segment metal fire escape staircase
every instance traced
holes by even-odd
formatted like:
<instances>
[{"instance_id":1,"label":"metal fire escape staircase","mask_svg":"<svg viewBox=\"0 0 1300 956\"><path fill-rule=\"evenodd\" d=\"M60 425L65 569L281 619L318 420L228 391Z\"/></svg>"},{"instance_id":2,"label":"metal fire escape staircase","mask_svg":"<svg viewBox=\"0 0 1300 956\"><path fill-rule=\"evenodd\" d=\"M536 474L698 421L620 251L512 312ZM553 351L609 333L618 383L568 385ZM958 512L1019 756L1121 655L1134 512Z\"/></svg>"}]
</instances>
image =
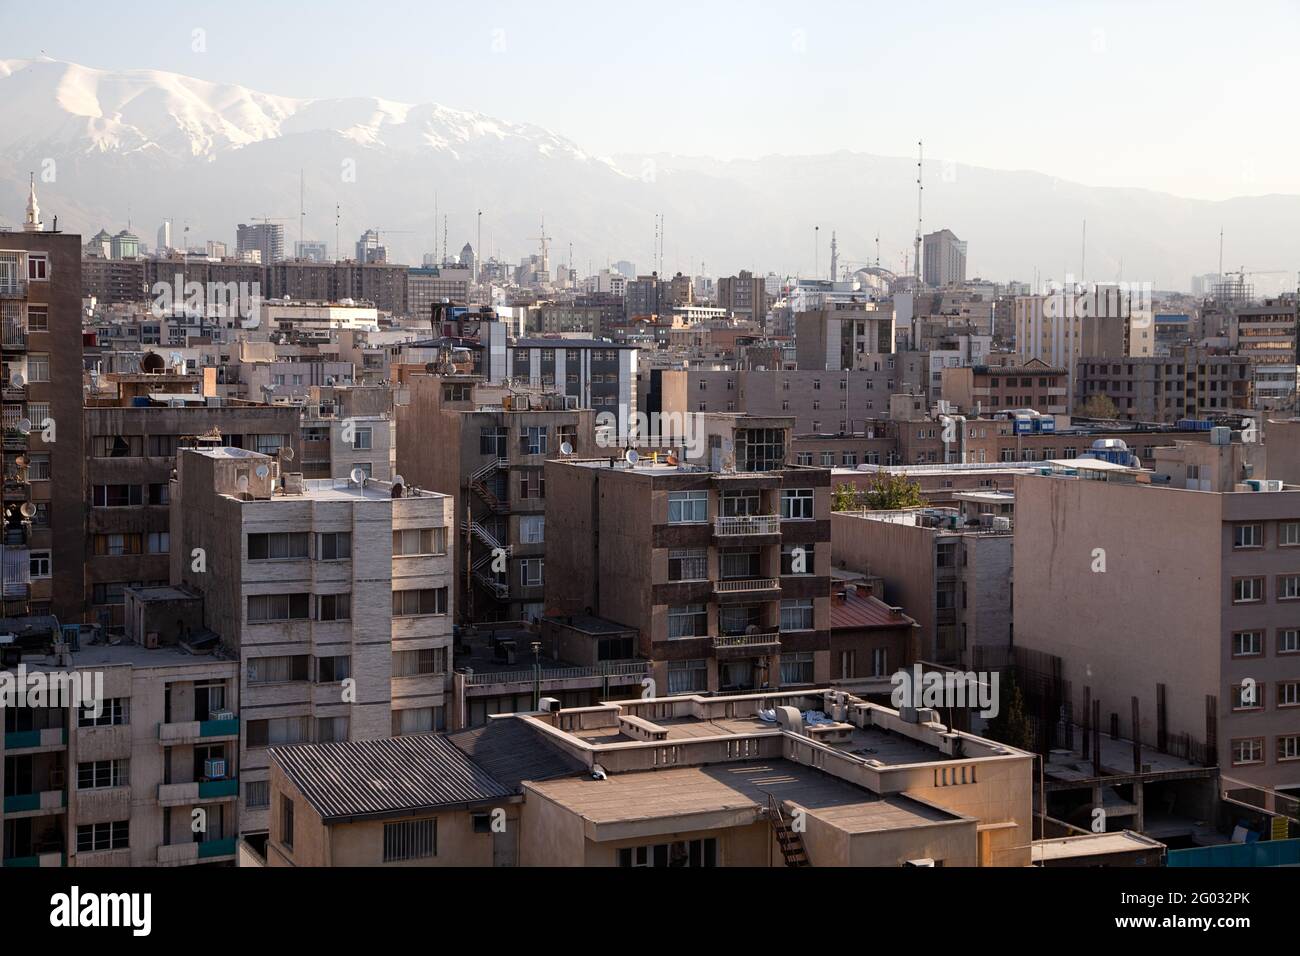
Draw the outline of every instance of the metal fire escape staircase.
<instances>
[{"instance_id":1,"label":"metal fire escape staircase","mask_svg":"<svg viewBox=\"0 0 1300 956\"><path fill-rule=\"evenodd\" d=\"M811 866L801 834L792 829L785 819L780 801L772 793L768 793L767 810L766 815L776 839L787 867L804 867Z\"/></svg>"},{"instance_id":2,"label":"metal fire escape staircase","mask_svg":"<svg viewBox=\"0 0 1300 956\"><path fill-rule=\"evenodd\" d=\"M502 544L488 528L474 519L471 511L462 526L462 530L470 540L476 539L489 550L471 563L471 573L474 580L500 601L509 597L509 585L489 569L500 551L508 558L512 553L511 546ZM487 481L498 472L509 468L509 459L497 458L475 472L468 479L467 485L484 503L493 515L505 515L510 512L508 501L504 501L493 491Z\"/></svg>"}]
</instances>

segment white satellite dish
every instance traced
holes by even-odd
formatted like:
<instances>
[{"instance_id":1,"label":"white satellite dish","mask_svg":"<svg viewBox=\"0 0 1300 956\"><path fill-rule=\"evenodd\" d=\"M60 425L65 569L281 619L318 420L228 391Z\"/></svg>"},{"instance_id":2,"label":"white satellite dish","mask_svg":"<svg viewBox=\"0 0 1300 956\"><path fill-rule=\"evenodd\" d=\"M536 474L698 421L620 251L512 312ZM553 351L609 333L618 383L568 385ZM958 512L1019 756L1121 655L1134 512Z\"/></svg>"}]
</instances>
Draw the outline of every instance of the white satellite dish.
<instances>
[{"instance_id":1,"label":"white satellite dish","mask_svg":"<svg viewBox=\"0 0 1300 956\"><path fill-rule=\"evenodd\" d=\"M572 444L566 441L561 444L560 449L561 454L567 456L572 455L574 450Z\"/></svg>"},{"instance_id":2,"label":"white satellite dish","mask_svg":"<svg viewBox=\"0 0 1300 956\"><path fill-rule=\"evenodd\" d=\"M626 462L631 466L635 466L639 460L639 454L633 449L628 449L625 453L624 457Z\"/></svg>"},{"instance_id":3,"label":"white satellite dish","mask_svg":"<svg viewBox=\"0 0 1300 956\"><path fill-rule=\"evenodd\" d=\"M270 471L269 467L264 464L257 466L255 473L259 478L264 479L269 475Z\"/></svg>"},{"instance_id":4,"label":"white satellite dish","mask_svg":"<svg viewBox=\"0 0 1300 956\"><path fill-rule=\"evenodd\" d=\"M399 474L393 477L392 482L395 485L400 485L405 486L405 481L403 477Z\"/></svg>"},{"instance_id":5,"label":"white satellite dish","mask_svg":"<svg viewBox=\"0 0 1300 956\"><path fill-rule=\"evenodd\" d=\"M365 472L360 468L358 467L353 469L350 474L350 478L353 483L359 485L363 483L365 478Z\"/></svg>"},{"instance_id":6,"label":"white satellite dish","mask_svg":"<svg viewBox=\"0 0 1300 956\"><path fill-rule=\"evenodd\" d=\"M279 449L279 456L289 462L293 461L295 457L295 453L292 447L284 446Z\"/></svg>"},{"instance_id":7,"label":"white satellite dish","mask_svg":"<svg viewBox=\"0 0 1300 956\"><path fill-rule=\"evenodd\" d=\"M24 377L19 373L14 372L10 378L10 383L13 388L22 388L25 383Z\"/></svg>"},{"instance_id":8,"label":"white satellite dish","mask_svg":"<svg viewBox=\"0 0 1300 956\"><path fill-rule=\"evenodd\" d=\"M37 509L35 505L31 502L24 502L20 507L20 513L25 517L29 519L35 516Z\"/></svg>"},{"instance_id":9,"label":"white satellite dish","mask_svg":"<svg viewBox=\"0 0 1300 956\"><path fill-rule=\"evenodd\" d=\"M17 423L17 430L23 434L30 434L32 427L32 423L30 419L22 418Z\"/></svg>"}]
</instances>

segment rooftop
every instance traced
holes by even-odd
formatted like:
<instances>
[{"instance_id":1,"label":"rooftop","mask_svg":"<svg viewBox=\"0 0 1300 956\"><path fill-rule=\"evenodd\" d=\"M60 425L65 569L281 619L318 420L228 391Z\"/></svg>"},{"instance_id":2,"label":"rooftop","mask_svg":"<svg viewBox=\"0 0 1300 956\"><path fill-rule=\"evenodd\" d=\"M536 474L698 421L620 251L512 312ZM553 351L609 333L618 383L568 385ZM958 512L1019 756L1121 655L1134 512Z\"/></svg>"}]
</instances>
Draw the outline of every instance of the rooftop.
<instances>
[{"instance_id":1,"label":"rooftop","mask_svg":"<svg viewBox=\"0 0 1300 956\"><path fill-rule=\"evenodd\" d=\"M916 626L916 621L900 611L896 613L890 605L856 587L846 587L834 593L831 602L831 629L895 628ZM836 597L840 593L844 594L843 601Z\"/></svg>"},{"instance_id":2,"label":"rooftop","mask_svg":"<svg viewBox=\"0 0 1300 956\"><path fill-rule=\"evenodd\" d=\"M470 806L510 797L512 791L492 777L446 738L434 735L415 735L393 738L272 748L269 755L324 820L346 822L354 819L380 817L417 811Z\"/></svg>"}]
</instances>

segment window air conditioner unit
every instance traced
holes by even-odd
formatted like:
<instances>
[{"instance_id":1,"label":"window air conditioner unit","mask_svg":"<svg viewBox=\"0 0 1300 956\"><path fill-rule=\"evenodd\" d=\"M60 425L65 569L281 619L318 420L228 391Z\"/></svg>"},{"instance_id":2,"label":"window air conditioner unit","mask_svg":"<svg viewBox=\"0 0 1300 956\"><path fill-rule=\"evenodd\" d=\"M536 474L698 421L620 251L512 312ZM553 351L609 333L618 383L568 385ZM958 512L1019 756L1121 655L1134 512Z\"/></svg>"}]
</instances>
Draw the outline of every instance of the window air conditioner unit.
<instances>
[{"instance_id":1,"label":"window air conditioner unit","mask_svg":"<svg viewBox=\"0 0 1300 956\"><path fill-rule=\"evenodd\" d=\"M208 759L204 761L204 776L211 780L215 780L224 779L226 775L226 763L225 759Z\"/></svg>"}]
</instances>

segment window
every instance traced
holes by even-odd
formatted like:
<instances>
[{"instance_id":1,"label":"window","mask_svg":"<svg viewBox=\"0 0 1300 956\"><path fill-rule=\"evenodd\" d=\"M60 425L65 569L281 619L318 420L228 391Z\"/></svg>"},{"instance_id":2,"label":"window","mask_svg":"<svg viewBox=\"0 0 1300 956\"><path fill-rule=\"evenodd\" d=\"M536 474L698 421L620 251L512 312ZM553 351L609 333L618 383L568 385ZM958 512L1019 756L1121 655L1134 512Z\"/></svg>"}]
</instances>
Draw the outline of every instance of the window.
<instances>
[{"instance_id":1,"label":"window","mask_svg":"<svg viewBox=\"0 0 1300 956\"><path fill-rule=\"evenodd\" d=\"M529 544L539 544L545 542L545 515L521 515L519 521L519 532L522 543Z\"/></svg>"},{"instance_id":2,"label":"window","mask_svg":"<svg viewBox=\"0 0 1300 956\"><path fill-rule=\"evenodd\" d=\"M707 549L681 549L669 551L668 576L669 581L700 581L708 579L707 558Z\"/></svg>"},{"instance_id":3,"label":"window","mask_svg":"<svg viewBox=\"0 0 1300 956\"><path fill-rule=\"evenodd\" d=\"M29 572L31 578L48 578L52 576L52 560L50 551L30 551L29 556Z\"/></svg>"},{"instance_id":4,"label":"window","mask_svg":"<svg viewBox=\"0 0 1300 956\"><path fill-rule=\"evenodd\" d=\"M538 455L547 453L547 444L548 430L546 426L526 426L521 429L520 438L520 453L524 455Z\"/></svg>"},{"instance_id":5,"label":"window","mask_svg":"<svg viewBox=\"0 0 1300 956\"><path fill-rule=\"evenodd\" d=\"M668 638L673 639L706 636L708 632L708 617L706 605L701 604L670 606L668 612Z\"/></svg>"},{"instance_id":6,"label":"window","mask_svg":"<svg viewBox=\"0 0 1300 956\"><path fill-rule=\"evenodd\" d=\"M78 711L78 727L86 727L124 725L129 724L129 698L110 698L102 702L99 715L88 713L85 707Z\"/></svg>"},{"instance_id":7,"label":"window","mask_svg":"<svg viewBox=\"0 0 1300 956\"><path fill-rule=\"evenodd\" d=\"M310 742L310 717L285 717L248 721L247 746L251 748L262 748Z\"/></svg>"},{"instance_id":8,"label":"window","mask_svg":"<svg viewBox=\"0 0 1300 956\"><path fill-rule=\"evenodd\" d=\"M814 682L814 669L813 652L788 652L781 655L780 664L780 679L782 684L810 684Z\"/></svg>"},{"instance_id":9,"label":"window","mask_svg":"<svg viewBox=\"0 0 1300 956\"><path fill-rule=\"evenodd\" d=\"M254 595L247 598L247 621L251 624L280 621L309 619L310 609L309 593Z\"/></svg>"},{"instance_id":10,"label":"window","mask_svg":"<svg viewBox=\"0 0 1300 956\"><path fill-rule=\"evenodd\" d=\"M372 429L369 427L359 427L354 430L353 442L352 446L354 450L370 450L372 447Z\"/></svg>"},{"instance_id":11,"label":"window","mask_svg":"<svg viewBox=\"0 0 1300 956\"><path fill-rule=\"evenodd\" d=\"M446 553L446 530L443 526L435 528L418 528L397 530L393 531L393 556L433 555Z\"/></svg>"},{"instance_id":12,"label":"window","mask_svg":"<svg viewBox=\"0 0 1300 956\"><path fill-rule=\"evenodd\" d=\"M1280 522L1278 528L1278 543L1279 547L1289 547L1300 546L1300 521L1290 521L1286 522Z\"/></svg>"},{"instance_id":13,"label":"window","mask_svg":"<svg viewBox=\"0 0 1300 956\"><path fill-rule=\"evenodd\" d=\"M872 650L872 676L879 677L885 676L889 673L888 668L888 653L887 648L881 647L877 647Z\"/></svg>"},{"instance_id":14,"label":"window","mask_svg":"<svg viewBox=\"0 0 1300 956\"><path fill-rule=\"evenodd\" d=\"M1248 684L1235 685L1231 688L1232 710L1259 710L1264 708L1264 686L1252 681Z\"/></svg>"},{"instance_id":15,"label":"window","mask_svg":"<svg viewBox=\"0 0 1300 956\"><path fill-rule=\"evenodd\" d=\"M147 551L151 554L164 554L169 553L169 532L150 532L147 536Z\"/></svg>"},{"instance_id":16,"label":"window","mask_svg":"<svg viewBox=\"0 0 1300 956\"><path fill-rule=\"evenodd\" d=\"M1240 524L1233 527L1233 545L1234 549L1255 548L1262 546L1262 524Z\"/></svg>"},{"instance_id":17,"label":"window","mask_svg":"<svg viewBox=\"0 0 1300 956\"><path fill-rule=\"evenodd\" d=\"M813 628L813 601L809 598L803 599L786 599L781 601L781 623L780 627L782 631L809 630Z\"/></svg>"},{"instance_id":18,"label":"window","mask_svg":"<svg viewBox=\"0 0 1300 956\"><path fill-rule=\"evenodd\" d=\"M1246 764L1259 763L1263 762L1263 756L1264 738L1246 738L1232 741L1232 762L1234 766Z\"/></svg>"},{"instance_id":19,"label":"window","mask_svg":"<svg viewBox=\"0 0 1300 956\"><path fill-rule=\"evenodd\" d=\"M304 682L309 680L309 664L311 659L309 655L294 655L290 656L260 657L249 658L247 664L247 680L250 685L275 683Z\"/></svg>"},{"instance_id":20,"label":"window","mask_svg":"<svg viewBox=\"0 0 1300 956\"><path fill-rule=\"evenodd\" d=\"M270 807L270 798L269 781L244 781L245 806L249 809L261 809Z\"/></svg>"},{"instance_id":21,"label":"window","mask_svg":"<svg viewBox=\"0 0 1300 956\"><path fill-rule=\"evenodd\" d=\"M44 281L48 279L49 271L48 257L43 253L28 253L28 279L34 281Z\"/></svg>"},{"instance_id":22,"label":"window","mask_svg":"<svg viewBox=\"0 0 1300 956\"><path fill-rule=\"evenodd\" d=\"M437 856L437 818L384 824L383 862L398 862Z\"/></svg>"},{"instance_id":23,"label":"window","mask_svg":"<svg viewBox=\"0 0 1300 956\"><path fill-rule=\"evenodd\" d=\"M444 729L444 707L426 707L422 708L411 708L392 711L392 735L397 736L430 733Z\"/></svg>"},{"instance_id":24,"label":"window","mask_svg":"<svg viewBox=\"0 0 1300 956\"><path fill-rule=\"evenodd\" d=\"M603 637L598 640L597 657L598 661L630 659L634 656L636 639L632 634L609 637Z\"/></svg>"},{"instance_id":25,"label":"window","mask_svg":"<svg viewBox=\"0 0 1300 956\"><path fill-rule=\"evenodd\" d=\"M402 617L439 614L447 614L447 588L435 588L395 590L392 594L392 617Z\"/></svg>"},{"instance_id":26,"label":"window","mask_svg":"<svg viewBox=\"0 0 1300 956\"><path fill-rule=\"evenodd\" d=\"M1242 578L1233 580L1233 603L1251 603L1263 601L1264 593L1264 580L1261 576L1252 578Z\"/></svg>"},{"instance_id":27,"label":"window","mask_svg":"<svg viewBox=\"0 0 1300 956\"><path fill-rule=\"evenodd\" d=\"M317 600L318 605L316 620L324 622L350 620L350 593L318 595Z\"/></svg>"},{"instance_id":28,"label":"window","mask_svg":"<svg viewBox=\"0 0 1300 956\"><path fill-rule=\"evenodd\" d=\"M1300 735L1286 735L1277 737L1277 761L1286 761L1300 759Z\"/></svg>"},{"instance_id":29,"label":"window","mask_svg":"<svg viewBox=\"0 0 1300 956\"><path fill-rule=\"evenodd\" d=\"M625 868L671 867L717 867L717 842L715 838L704 838L692 840L619 849L619 866Z\"/></svg>"},{"instance_id":30,"label":"window","mask_svg":"<svg viewBox=\"0 0 1300 956\"><path fill-rule=\"evenodd\" d=\"M672 695L693 693L707 690L707 660L701 659L696 660L672 661L668 662L668 694Z\"/></svg>"},{"instance_id":31,"label":"window","mask_svg":"<svg viewBox=\"0 0 1300 956\"><path fill-rule=\"evenodd\" d=\"M422 648L415 650L393 652L393 677L422 676L446 673L446 648Z\"/></svg>"},{"instance_id":32,"label":"window","mask_svg":"<svg viewBox=\"0 0 1300 956\"><path fill-rule=\"evenodd\" d=\"M708 522L708 491L687 491L685 492L670 492L668 498L668 523L693 523Z\"/></svg>"},{"instance_id":33,"label":"window","mask_svg":"<svg viewBox=\"0 0 1300 956\"><path fill-rule=\"evenodd\" d=\"M291 533L249 533L248 538L248 560L274 560L304 558L308 558L308 534L303 532Z\"/></svg>"},{"instance_id":34,"label":"window","mask_svg":"<svg viewBox=\"0 0 1300 956\"><path fill-rule=\"evenodd\" d=\"M283 446L287 445L286 436L279 434L261 434L253 436L253 450L263 455L275 456Z\"/></svg>"},{"instance_id":35,"label":"window","mask_svg":"<svg viewBox=\"0 0 1300 956\"><path fill-rule=\"evenodd\" d=\"M1255 631L1241 632L1232 634L1232 657L1257 656L1263 654L1263 632Z\"/></svg>"},{"instance_id":36,"label":"window","mask_svg":"<svg viewBox=\"0 0 1300 956\"><path fill-rule=\"evenodd\" d=\"M350 558L351 532L330 532L316 534L316 559L321 560L345 560Z\"/></svg>"},{"instance_id":37,"label":"window","mask_svg":"<svg viewBox=\"0 0 1300 956\"><path fill-rule=\"evenodd\" d=\"M92 506L97 507L125 507L142 505L143 501L142 487L138 485L114 484L110 485L95 485L92 489Z\"/></svg>"},{"instance_id":38,"label":"window","mask_svg":"<svg viewBox=\"0 0 1300 956\"><path fill-rule=\"evenodd\" d=\"M815 566L814 557L815 546L811 543L801 544L782 544L781 559L781 575L813 574Z\"/></svg>"},{"instance_id":39,"label":"window","mask_svg":"<svg viewBox=\"0 0 1300 956\"><path fill-rule=\"evenodd\" d=\"M348 738L349 720L347 716L336 716L332 717L317 718L317 728L315 743L321 743L345 742Z\"/></svg>"},{"instance_id":40,"label":"window","mask_svg":"<svg viewBox=\"0 0 1300 956\"><path fill-rule=\"evenodd\" d=\"M1300 653L1300 628L1287 628L1278 630L1277 637L1277 654L1285 654Z\"/></svg>"},{"instance_id":41,"label":"window","mask_svg":"<svg viewBox=\"0 0 1300 956\"><path fill-rule=\"evenodd\" d=\"M1276 600L1283 601L1300 599L1300 574L1281 575L1277 579L1277 591Z\"/></svg>"},{"instance_id":42,"label":"window","mask_svg":"<svg viewBox=\"0 0 1300 956\"><path fill-rule=\"evenodd\" d=\"M543 572L544 560L540 558L528 558L519 560L520 572L520 584L524 587L538 587L543 585Z\"/></svg>"},{"instance_id":43,"label":"window","mask_svg":"<svg viewBox=\"0 0 1300 956\"><path fill-rule=\"evenodd\" d=\"M1291 707L1300 706L1300 681L1290 680L1279 683L1276 707Z\"/></svg>"},{"instance_id":44,"label":"window","mask_svg":"<svg viewBox=\"0 0 1300 956\"><path fill-rule=\"evenodd\" d=\"M520 470L519 495L521 499L545 498L545 480L544 473L539 469Z\"/></svg>"},{"instance_id":45,"label":"window","mask_svg":"<svg viewBox=\"0 0 1300 956\"><path fill-rule=\"evenodd\" d=\"M79 825L77 829L77 851L83 853L129 848L129 821L114 821L114 822Z\"/></svg>"},{"instance_id":46,"label":"window","mask_svg":"<svg viewBox=\"0 0 1300 956\"><path fill-rule=\"evenodd\" d=\"M48 331L48 307L28 306L28 331Z\"/></svg>"},{"instance_id":47,"label":"window","mask_svg":"<svg viewBox=\"0 0 1300 956\"><path fill-rule=\"evenodd\" d=\"M77 789L84 790L128 786L128 761L123 759L81 762L78 766L78 776Z\"/></svg>"},{"instance_id":48,"label":"window","mask_svg":"<svg viewBox=\"0 0 1300 956\"><path fill-rule=\"evenodd\" d=\"M480 454L493 457L497 459L503 459L507 457L507 428L500 426L492 426L480 428Z\"/></svg>"},{"instance_id":49,"label":"window","mask_svg":"<svg viewBox=\"0 0 1300 956\"><path fill-rule=\"evenodd\" d=\"M792 489L781 491L781 518L787 520L807 520L814 518L814 501L812 489Z\"/></svg>"},{"instance_id":50,"label":"window","mask_svg":"<svg viewBox=\"0 0 1300 956\"><path fill-rule=\"evenodd\" d=\"M50 362L48 353L29 353L27 360L27 374L29 382L37 383L50 381Z\"/></svg>"},{"instance_id":51,"label":"window","mask_svg":"<svg viewBox=\"0 0 1300 956\"><path fill-rule=\"evenodd\" d=\"M280 804L280 842L287 848L292 850L294 842L294 806L291 798L282 794Z\"/></svg>"}]
</instances>

